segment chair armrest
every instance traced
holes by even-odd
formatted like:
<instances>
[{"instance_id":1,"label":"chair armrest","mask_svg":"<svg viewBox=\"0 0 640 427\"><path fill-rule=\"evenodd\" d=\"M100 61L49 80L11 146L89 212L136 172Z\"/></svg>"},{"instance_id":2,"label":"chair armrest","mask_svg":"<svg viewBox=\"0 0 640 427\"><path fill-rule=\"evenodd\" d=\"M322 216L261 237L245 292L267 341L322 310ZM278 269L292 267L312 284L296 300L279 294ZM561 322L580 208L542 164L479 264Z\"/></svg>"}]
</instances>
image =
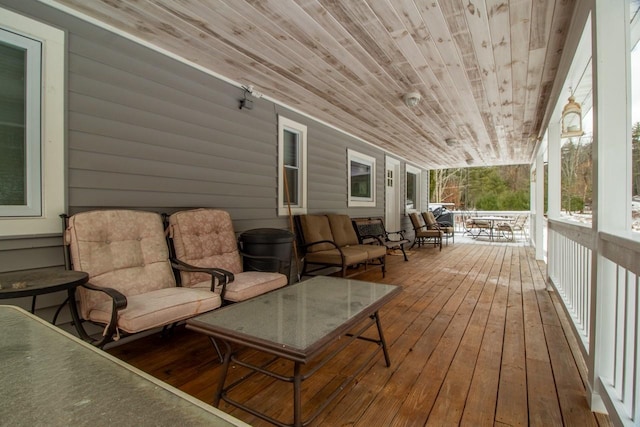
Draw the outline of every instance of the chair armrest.
<instances>
[{"instance_id":1,"label":"chair armrest","mask_svg":"<svg viewBox=\"0 0 640 427\"><path fill-rule=\"evenodd\" d=\"M384 245L384 242L382 238L378 235L362 235L360 239L361 242L365 240L366 239L375 239L380 245Z\"/></svg>"},{"instance_id":2,"label":"chair armrest","mask_svg":"<svg viewBox=\"0 0 640 427\"><path fill-rule=\"evenodd\" d=\"M90 290L104 293L111 299L112 303L111 317L102 335L103 335L101 339L97 340L92 339L86 332L82 325L76 325L78 332L82 338L91 340L91 343L101 348L108 342L112 341L114 336L118 334L117 327L118 311L127 307L127 300L125 295L118 291L112 288L97 286L88 282L79 286L81 286Z\"/></svg>"},{"instance_id":3,"label":"chair armrest","mask_svg":"<svg viewBox=\"0 0 640 427\"><path fill-rule=\"evenodd\" d=\"M171 259L171 266L180 271L195 272L200 272L210 274L212 278L211 281L211 286L210 290L214 292L217 280L217 284L222 286L221 293L221 298L223 298L226 291L226 285L234 280L234 274L221 268L205 267L197 267L177 259Z\"/></svg>"},{"instance_id":4,"label":"chair armrest","mask_svg":"<svg viewBox=\"0 0 640 427\"><path fill-rule=\"evenodd\" d=\"M405 239L404 232L405 234L406 230L399 230L397 231L386 231L387 236L389 235L393 235L395 234L400 236L402 238L400 239Z\"/></svg>"}]
</instances>

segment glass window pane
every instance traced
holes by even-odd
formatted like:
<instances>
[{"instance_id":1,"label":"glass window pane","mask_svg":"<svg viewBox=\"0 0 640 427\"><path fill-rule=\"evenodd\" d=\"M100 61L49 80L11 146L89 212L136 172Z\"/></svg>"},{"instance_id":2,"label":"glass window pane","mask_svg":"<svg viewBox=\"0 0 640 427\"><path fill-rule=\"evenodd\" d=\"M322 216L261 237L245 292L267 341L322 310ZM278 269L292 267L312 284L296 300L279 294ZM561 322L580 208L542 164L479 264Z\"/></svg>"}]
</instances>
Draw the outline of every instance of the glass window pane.
<instances>
[{"instance_id":1,"label":"glass window pane","mask_svg":"<svg viewBox=\"0 0 640 427\"><path fill-rule=\"evenodd\" d=\"M366 164L360 163L355 161L351 161L350 173L351 173L351 197L372 198L371 183L372 178L371 175L371 166Z\"/></svg>"},{"instance_id":2,"label":"glass window pane","mask_svg":"<svg viewBox=\"0 0 640 427\"><path fill-rule=\"evenodd\" d=\"M21 48L0 43L0 205L25 205L27 193L26 166L25 111L26 87L25 69L26 61L26 50Z\"/></svg>"},{"instance_id":3,"label":"glass window pane","mask_svg":"<svg viewBox=\"0 0 640 427\"><path fill-rule=\"evenodd\" d=\"M417 176L413 173L407 172L406 195L406 209L416 209L417 191Z\"/></svg>"},{"instance_id":4,"label":"glass window pane","mask_svg":"<svg viewBox=\"0 0 640 427\"><path fill-rule=\"evenodd\" d=\"M286 188L288 195L288 200L284 200L292 206L299 206L299 174L297 169L287 168L285 170Z\"/></svg>"},{"instance_id":5,"label":"glass window pane","mask_svg":"<svg viewBox=\"0 0 640 427\"><path fill-rule=\"evenodd\" d=\"M298 157L298 134L285 129L283 133L284 147L284 161L285 165L289 166L298 167Z\"/></svg>"}]
</instances>

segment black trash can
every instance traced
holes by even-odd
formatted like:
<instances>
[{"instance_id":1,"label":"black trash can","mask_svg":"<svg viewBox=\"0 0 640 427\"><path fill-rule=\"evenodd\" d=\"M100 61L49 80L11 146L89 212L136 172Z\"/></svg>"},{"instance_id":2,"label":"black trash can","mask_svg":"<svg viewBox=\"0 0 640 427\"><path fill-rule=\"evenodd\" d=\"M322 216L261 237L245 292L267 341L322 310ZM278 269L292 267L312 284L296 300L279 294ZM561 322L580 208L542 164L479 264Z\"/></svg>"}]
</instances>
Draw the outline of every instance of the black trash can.
<instances>
[{"instance_id":1,"label":"black trash can","mask_svg":"<svg viewBox=\"0 0 640 427\"><path fill-rule=\"evenodd\" d=\"M290 231L281 229L265 228L260 228L246 231L240 234L239 239L240 247L243 253L256 256L268 256L277 258L277 260L271 259L267 260L261 259L256 259L249 256L243 256L243 267L244 271L266 271L279 272L286 275L289 279L291 268L291 255L294 236ZM283 263L278 263L279 259Z\"/></svg>"}]
</instances>

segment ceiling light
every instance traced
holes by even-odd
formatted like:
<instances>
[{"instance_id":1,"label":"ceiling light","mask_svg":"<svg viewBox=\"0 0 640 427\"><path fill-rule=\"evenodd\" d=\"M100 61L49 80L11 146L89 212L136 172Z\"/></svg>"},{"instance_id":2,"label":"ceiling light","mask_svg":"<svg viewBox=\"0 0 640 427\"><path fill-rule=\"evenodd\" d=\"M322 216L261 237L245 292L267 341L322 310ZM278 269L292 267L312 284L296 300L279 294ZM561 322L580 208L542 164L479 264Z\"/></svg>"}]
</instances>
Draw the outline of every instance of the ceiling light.
<instances>
[{"instance_id":1,"label":"ceiling light","mask_svg":"<svg viewBox=\"0 0 640 427\"><path fill-rule=\"evenodd\" d=\"M421 96L419 92L409 92L411 93L406 93L403 98L405 105L410 108L414 107L420 102L421 98Z\"/></svg>"},{"instance_id":2,"label":"ceiling light","mask_svg":"<svg viewBox=\"0 0 640 427\"><path fill-rule=\"evenodd\" d=\"M578 137L583 135L581 116L581 108L580 104L576 102L573 94L568 98L568 102L564 107L562 113L562 122L561 137Z\"/></svg>"}]
</instances>

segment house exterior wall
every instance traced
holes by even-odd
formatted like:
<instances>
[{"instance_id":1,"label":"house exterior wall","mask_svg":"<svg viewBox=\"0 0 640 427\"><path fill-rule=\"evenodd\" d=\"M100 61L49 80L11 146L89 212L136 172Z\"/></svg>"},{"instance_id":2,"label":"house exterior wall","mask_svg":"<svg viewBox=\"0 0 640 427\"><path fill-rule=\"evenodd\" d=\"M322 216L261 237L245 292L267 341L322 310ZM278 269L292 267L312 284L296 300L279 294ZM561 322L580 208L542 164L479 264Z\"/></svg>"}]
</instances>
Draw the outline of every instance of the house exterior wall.
<instances>
[{"instance_id":1,"label":"house exterior wall","mask_svg":"<svg viewBox=\"0 0 640 427\"><path fill-rule=\"evenodd\" d=\"M0 0L1 6L67 31L67 168L67 212L71 214L96 208L136 208L165 212L194 207L214 207L227 210L233 218L236 232L263 227L288 228L288 217L277 216L277 118L279 114L306 125L308 129L308 213L338 212L356 216L384 216L384 152L362 141L265 99L254 99L253 110L238 109L243 89L183 63L41 3L16 0ZM0 272L64 265L60 235L9 238L0 235ZM347 149L352 149L376 158L376 207L347 207Z\"/></svg>"}]
</instances>

